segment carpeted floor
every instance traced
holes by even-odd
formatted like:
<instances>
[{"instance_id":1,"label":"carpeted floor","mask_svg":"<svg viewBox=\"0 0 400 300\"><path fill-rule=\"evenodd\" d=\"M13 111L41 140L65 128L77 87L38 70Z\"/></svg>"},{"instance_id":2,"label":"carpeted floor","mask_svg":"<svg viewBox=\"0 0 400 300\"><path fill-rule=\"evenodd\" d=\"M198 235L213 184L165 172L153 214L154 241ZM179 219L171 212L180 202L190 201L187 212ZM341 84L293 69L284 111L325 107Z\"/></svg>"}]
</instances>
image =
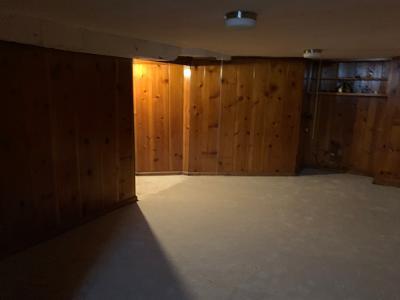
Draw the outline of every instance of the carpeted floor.
<instances>
[{"instance_id":1,"label":"carpeted floor","mask_svg":"<svg viewBox=\"0 0 400 300\"><path fill-rule=\"evenodd\" d=\"M140 201L69 232L57 238L20 253L0 262L0 299L225 299L400 299L400 189L373 185L370 178L345 174L309 174L304 176L292 177L166 176L137 176L137 192Z\"/></svg>"}]
</instances>

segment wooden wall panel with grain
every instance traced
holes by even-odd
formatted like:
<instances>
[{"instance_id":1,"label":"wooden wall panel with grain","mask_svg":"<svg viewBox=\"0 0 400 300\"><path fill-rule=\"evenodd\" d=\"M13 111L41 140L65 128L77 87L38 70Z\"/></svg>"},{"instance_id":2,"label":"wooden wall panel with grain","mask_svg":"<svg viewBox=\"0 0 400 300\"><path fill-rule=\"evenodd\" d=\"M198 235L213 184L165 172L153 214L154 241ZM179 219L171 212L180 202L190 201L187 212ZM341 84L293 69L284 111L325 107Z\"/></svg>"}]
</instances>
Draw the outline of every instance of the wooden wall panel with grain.
<instances>
[{"instance_id":1,"label":"wooden wall panel with grain","mask_svg":"<svg viewBox=\"0 0 400 300\"><path fill-rule=\"evenodd\" d=\"M315 105L315 99L306 100L303 116L312 116L306 121L304 125L308 132L305 135L303 147L303 164L307 167L325 168L334 170L345 171L372 176L376 173L377 164L376 155L377 149L381 139L383 130L382 125L384 108L387 100L385 98L324 95L320 95L316 112L314 111ZM313 120L314 114L316 114L315 135L312 140Z\"/></svg>"},{"instance_id":2,"label":"wooden wall panel with grain","mask_svg":"<svg viewBox=\"0 0 400 300\"><path fill-rule=\"evenodd\" d=\"M271 64L266 62L264 63L258 63L254 65L254 84L250 115L251 123L249 142L249 155L248 168L254 172L259 173L263 172L264 153L266 153L266 147L268 147L265 142L265 126L269 126L266 121L268 113L267 101L269 96L267 92L270 78Z\"/></svg>"},{"instance_id":3,"label":"wooden wall panel with grain","mask_svg":"<svg viewBox=\"0 0 400 300\"><path fill-rule=\"evenodd\" d=\"M382 123L383 133L382 139L378 145L377 162L377 170L374 182L380 184L400 186L400 58L395 58L391 63L389 72L388 93L388 101L384 110L384 115Z\"/></svg>"},{"instance_id":4,"label":"wooden wall panel with grain","mask_svg":"<svg viewBox=\"0 0 400 300\"><path fill-rule=\"evenodd\" d=\"M134 82L135 120L136 135L135 142L137 166L136 172L141 173L181 172L183 159L183 66L161 63L150 62L139 60L135 60L133 65L134 71L133 82Z\"/></svg>"},{"instance_id":5,"label":"wooden wall panel with grain","mask_svg":"<svg viewBox=\"0 0 400 300\"><path fill-rule=\"evenodd\" d=\"M216 173L217 169L217 153L219 122L220 100L220 68L217 66L197 66L191 68L189 110L190 127L189 140L190 147L189 152L189 172L201 172Z\"/></svg>"},{"instance_id":6,"label":"wooden wall panel with grain","mask_svg":"<svg viewBox=\"0 0 400 300\"><path fill-rule=\"evenodd\" d=\"M218 157L218 173L232 173L234 170L234 147L233 142L235 134L235 120L236 114L237 92L237 67L234 65L224 65L222 69L221 88L221 101L220 124L220 131L219 135L220 143Z\"/></svg>"},{"instance_id":7,"label":"wooden wall panel with grain","mask_svg":"<svg viewBox=\"0 0 400 300\"><path fill-rule=\"evenodd\" d=\"M250 64L237 65L237 84L236 89L237 93L236 98L237 96L235 107L236 109L234 121L233 155L233 173L244 173L250 171L248 167L249 156L251 116L251 107L253 92L253 84L254 64L250 63Z\"/></svg>"},{"instance_id":8,"label":"wooden wall panel with grain","mask_svg":"<svg viewBox=\"0 0 400 300\"><path fill-rule=\"evenodd\" d=\"M391 77L388 71L389 61L371 61L367 62L322 62L322 74L321 89L337 90L337 78L347 78L352 83L352 87L357 91L364 89L371 91L365 95L355 95L349 96L332 93L320 93L316 104L316 93L307 94L305 98L303 117L303 146L302 151L303 161L302 165L308 167L325 168L342 171L348 171L359 174L374 176L377 172L381 163L377 157L386 131L384 124L386 118L384 113L388 102L386 97L373 96L373 91L380 94L385 94L387 86L387 79ZM316 70L319 66L310 64L310 69L314 74L309 82L312 91L316 89Z\"/></svg>"},{"instance_id":9,"label":"wooden wall panel with grain","mask_svg":"<svg viewBox=\"0 0 400 300\"><path fill-rule=\"evenodd\" d=\"M0 42L0 74L2 93L2 102L0 134L0 148L4 175L0 177L1 195L0 231L2 236L0 243L0 256L25 247L115 208L115 206L135 200L134 178L133 131L132 83L131 60L61 51L4 42Z\"/></svg>"},{"instance_id":10,"label":"wooden wall panel with grain","mask_svg":"<svg viewBox=\"0 0 400 300\"><path fill-rule=\"evenodd\" d=\"M52 119L51 126L52 130L53 152L53 157L56 193L60 218L60 223L66 226L73 224L82 218L82 201L80 185L80 173L78 153L79 138L78 133L78 116L76 108L77 100L75 93L75 84L77 75L77 71L73 56L67 52L49 52L47 57L49 70L49 91L50 99L57 99L51 103L52 115ZM64 83L69 82L69 84Z\"/></svg>"},{"instance_id":11,"label":"wooden wall panel with grain","mask_svg":"<svg viewBox=\"0 0 400 300\"><path fill-rule=\"evenodd\" d=\"M363 98L361 97L357 99L357 107L354 126L353 129L353 137L351 149L351 154L349 166L350 170L356 173L360 173L370 176L374 176L378 170L377 157L378 146L381 142L383 130L382 125L384 108L386 104L387 100L383 98Z\"/></svg>"},{"instance_id":12,"label":"wooden wall panel with grain","mask_svg":"<svg viewBox=\"0 0 400 300\"><path fill-rule=\"evenodd\" d=\"M130 200L136 198L135 181L135 164L134 137L134 120L133 115L134 109L132 83L132 64L130 60L120 58L116 58L117 77L116 80L117 84L116 95L116 110L117 120L116 124L117 146L118 171L119 185L118 189L119 195L117 202L122 203Z\"/></svg>"},{"instance_id":13,"label":"wooden wall panel with grain","mask_svg":"<svg viewBox=\"0 0 400 300\"><path fill-rule=\"evenodd\" d=\"M304 62L300 60L267 59L185 67L191 71L191 75L183 78L183 66L134 60L135 73L134 78L136 111L136 156L139 173L158 172L165 173L176 171L191 174L232 174L252 175L273 174L286 175L295 173L299 141L303 88ZM165 70L169 70L169 78ZM165 91L169 88L168 96Z\"/></svg>"},{"instance_id":14,"label":"wooden wall panel with grain","mask_svg":"<svg viewBox=\"0 0 400 300\"><path fill-rule=\"evenodd\" d=\"M183 66L171 64L169 67L169 142L169 166L171 171L182 171L183 155L183 120L184 116L183 109L183 89L184 79L182 75L183 73Z\"/></svg>"},{"instance_id":15,"label":"wooden wall panel with grain","mask_svg":"<svg viewBox=\"0 0 400 300\"><path fill-rule=\"evenodd\" d=\"M190 120L188 169L190 174L234 174L238 175L295 174L299 141L303 87L304 62L270 59L228 64L209 67L202 66L192 67L192 76L190 80L190 92L185 92L189 97L189 101L190 112L188 117ZM220 86L219 105L215 105L211 100L215 97L208 90L209 79L216 83L220 76L216 76L220 71L222 75L218 82ZM210 73L210 68L221 69L215 73L215 82ZM216 152L215 159L213 150L215 145ZM215 86L215 95L219 94ZM213 126L214 122L218 127ZM218 116L217 120L213 119Z\"/></svg>"}]
</instances>

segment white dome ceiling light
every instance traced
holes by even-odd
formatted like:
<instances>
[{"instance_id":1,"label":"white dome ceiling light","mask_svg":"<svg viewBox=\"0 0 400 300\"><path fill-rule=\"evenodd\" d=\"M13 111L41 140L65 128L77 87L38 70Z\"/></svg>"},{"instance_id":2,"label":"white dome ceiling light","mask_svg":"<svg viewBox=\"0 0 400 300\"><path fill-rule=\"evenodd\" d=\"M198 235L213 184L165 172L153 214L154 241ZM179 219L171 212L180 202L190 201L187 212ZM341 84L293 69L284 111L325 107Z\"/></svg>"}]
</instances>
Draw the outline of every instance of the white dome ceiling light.
<instances>
[{"instance_id":1,"label":"white dome ceiling light","mask_svg":"<svg viewBox=\"0 0 400 300\"><path fill-rule=\"evenodd\" d=\"M227 27L238 28L250 28L255 26L256 24L257 14L253 12L240 10L236 10L238 11L232 11L225 14L225 24Z\"/></svg>"},{"instance_id":2,"label":"white dome ceiling light","mask_svg":"<svg viewBox=\"0 0 400 300\"><path fill-rule=\"evenodd\" d=\"M305 51L304 49L303 57L307 59L321 59L322 50L320 49L306 49Z\"/></svg>"}]
</instances>

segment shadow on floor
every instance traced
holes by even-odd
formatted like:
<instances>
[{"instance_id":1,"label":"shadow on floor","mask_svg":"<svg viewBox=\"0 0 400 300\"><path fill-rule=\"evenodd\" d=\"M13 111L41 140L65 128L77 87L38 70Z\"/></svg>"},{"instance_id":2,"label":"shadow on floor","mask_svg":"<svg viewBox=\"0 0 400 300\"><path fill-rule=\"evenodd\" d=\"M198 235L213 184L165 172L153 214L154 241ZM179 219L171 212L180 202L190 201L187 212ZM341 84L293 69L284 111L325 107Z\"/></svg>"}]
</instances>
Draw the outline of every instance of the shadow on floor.
<instances>
[{"instance_id":1,"label":"shadow on floor","mask_svg":"<svg viewBox=\"0 0 400 300\"><path fill-rule=\"evenodd\" d=\"M120 209L110 214L69 232L57 238L12 256L0 262L0 299L131 299L187 299L191 298L155 236L138 205L134 204Z\"/></svg>"}]
</instances>

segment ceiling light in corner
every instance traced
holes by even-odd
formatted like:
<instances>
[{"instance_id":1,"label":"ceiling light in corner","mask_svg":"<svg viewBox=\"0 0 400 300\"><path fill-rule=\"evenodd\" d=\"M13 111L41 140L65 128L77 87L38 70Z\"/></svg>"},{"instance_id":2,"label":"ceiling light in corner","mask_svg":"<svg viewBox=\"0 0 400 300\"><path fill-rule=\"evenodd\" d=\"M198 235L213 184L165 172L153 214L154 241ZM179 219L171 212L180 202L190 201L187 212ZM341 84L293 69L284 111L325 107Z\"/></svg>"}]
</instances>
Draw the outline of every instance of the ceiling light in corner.
<instances>
[{"instance_id":1,"label":"ceiling light in corner","mask_svg":"<svg viewBox=\"0 0 400 300\"><path fill-rule=\"evenodd\" d=\"M319 59L321 58L322 50L320 49L305 49L303 53L303 57L307 59Z\"/></svg>"},{"instance_id":2,"label":"ceiling light in corner","mask_svg":"<svg viewBox=\"0 0 400 300\"><path fill-rule=\"evenodd\" d=\"M232 11L225 14L225 24L227 27L238 28L250 28L255 26L256 24L257 14L253 12L240 10L236 10L238 11Z\"/></svg>"}]
</instances>

